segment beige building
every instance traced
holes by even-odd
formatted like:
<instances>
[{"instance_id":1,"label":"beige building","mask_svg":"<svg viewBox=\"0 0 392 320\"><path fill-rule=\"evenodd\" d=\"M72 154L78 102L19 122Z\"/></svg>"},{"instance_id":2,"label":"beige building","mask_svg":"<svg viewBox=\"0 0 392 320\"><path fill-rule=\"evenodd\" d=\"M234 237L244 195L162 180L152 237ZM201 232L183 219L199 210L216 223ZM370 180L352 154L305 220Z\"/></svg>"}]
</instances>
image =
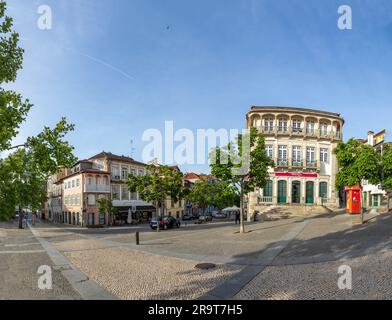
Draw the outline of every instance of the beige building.
<instances>
[{"instance_id":1,"label":"beige building","mask_svg":"<svg viewBox=\"0 0 392 320\"><path fill-rule=\"evenodd\" d=\"M339 193L335 189L335 177L338 170L337 161L332 151L342 139L343 118L337 113L302 108L284 107L265 107L252 107L246 116L247 128L255 127L264 135L267 155L275 161L275 167L269 169L269 179L264 189L256 190L248 196L248 210L251 216L256 211L262 211L264 206L273 205L327 205L339 206Z\"/></svg>"},{"instance_id":2,"label":"beige building","mask_svg":"<svg viewBox=\"0 0 392 320\"><path fill-rule=\"evenodd\" d=\"M90 160L96 168L110 173L110 195L114 206L118 211L122 222L128 221L128 215L132 214L132 220L137 220L146 221L151 218L155 211L155 207L151 204L142 200L138 194L129 192L126 182L128 179L128 175L144 175L146 172L146 164L136 161L129 157L116 155L109 152L102 152L88 159Z\"/></svg>"},{"instance_id":3,"label":"beige building","mask_svg":"<svg viewBox=\"0 0 392 320\"><path fill-rule=\"evenodd\" d=\"M101 198L110 198L110 176L108 172L94 166L93 162L86 160L77 162L69 171L68 175L58 181L62 188L62 212L57 221L61 223L83 226L108 225L109 219L108 214L99 214L98 201Z\"/></svg>"},{"instance_id":4,"label":"beige building","mask_svg":"<svg viewBox=\"0 0 392 320\"><path fill-rule=\"evenodd\" d=\"M58 182L66 176L68 175L69 169L62 168L55 174L49 177L47 184L47 190L48 200L45 206L45 215L44 217L50 221L60 222L60 219L62 215L63 209L63 188L62 184Z\"/></svg>"},{"instance_id":5,"label":"beige building","mask_svg":"<svg viewBox=\"0 0 392 320\"><path fill-rule=\"evenodd\" d=\"M108 214L99 214L98 199L103 198L111 199L114 207L117 211L118 223L137 222L147 222L155 215L157 211L153 204L143 201L139 194L129 192L126 182L129 175L144 175L146 171L146 164L136 161L129 157L116 155L109 152L102 152L88 159L80 161L71 168L60 170L58 174L51 176L47 181L48 198L46 209L49 220L54 222L82 226L100 226L107 225L112 222ZM174 201L168 196L165 205L165 215L182 218L185 209L185 200ZM175 166L171 169L180 171L179 167Z\"/></svg>"}]
</instances>

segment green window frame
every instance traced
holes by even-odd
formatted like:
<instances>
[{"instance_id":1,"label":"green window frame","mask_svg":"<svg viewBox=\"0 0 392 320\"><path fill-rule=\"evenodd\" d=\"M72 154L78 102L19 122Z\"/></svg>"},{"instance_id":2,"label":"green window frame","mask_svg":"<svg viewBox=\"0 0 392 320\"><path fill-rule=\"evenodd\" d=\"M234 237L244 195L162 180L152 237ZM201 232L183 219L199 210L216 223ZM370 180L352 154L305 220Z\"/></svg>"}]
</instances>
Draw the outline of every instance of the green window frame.
<instances>
[{"instance_id":1,"label":"green window frame","mask_svg":"<svg viewBox=\"0 0 392 320\"><path fill-rule=\"evenodd\" d=\"M273 195L273 184L272 180L267 180L266 184L264 188L263 193L264 197L272 197Z\"/></svg>"}]
</instances>

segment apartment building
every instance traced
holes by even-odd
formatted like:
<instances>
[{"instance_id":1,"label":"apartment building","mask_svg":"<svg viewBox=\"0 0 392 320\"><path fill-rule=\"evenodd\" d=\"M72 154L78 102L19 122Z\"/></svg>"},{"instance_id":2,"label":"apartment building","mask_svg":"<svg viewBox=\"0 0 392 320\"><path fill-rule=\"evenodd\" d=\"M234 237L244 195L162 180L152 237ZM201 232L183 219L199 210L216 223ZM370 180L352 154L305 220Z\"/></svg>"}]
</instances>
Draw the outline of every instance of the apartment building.
<instances>
[{"instance_id":1,"label":"apartment building","mask_svg":"<svg viewBox=\"0 0 392 320\"><path fill-rule=\"evenodd\" d=\"M336 174L338 170L338 165L333 150L342 139L342 131L345 120L337 113L311 109L287 107L275 107L263 106L261 107L252 107L246 116L247 128L255 127L264 135L266 151L270 158L274 160L275 166L269 170L269 178L264 189L256 190L248 195L249 212L262 211L264 206L271 205L319 205L326 204L339 206L340 194L334 188Z\"/></svg>"},{"instance_id":2,"label":"apartment building","mask_svg":"<svg viewBox=\"0 0 392 320\"><path fill-rule=\"evenodd\" d=\"M62 184L58 182L66 176L68 175L68 169L62 168L55 174L49 177L47 184L47 188L48 200L46 204L44 213L41 218L48 219L49 221L60 222L63 210L63 188Z\"/></svg>"},{"instance_id":3,"label":"apartment building","mask_svg":"<svg viewBox=\"0 0 392 320\"><path fill-rule=\"evenodd\" d=\"M146 164L136 161L129 157L122 155L120 156L104 151L88 159L94 166L100 170L109 172L110 182L110 189L109 194L113 202L113 206L118 210L120 221L124 222L128 220L128 216L132 214L132 220L147 221L155 214L156 210L152 204L142 200L137 193L133 193L129 192L126 182L130 174L135 175L142 175L146 173Z\"/></svg>"},{"instance_id":4,"label":"apartment building","mask_svg":"<svg viewBox=\"0 0 392 320\"><path fill-rule=\"evenodd\" d=\"M96 167L93 162L87 160L82 160L77 163L69 170L68 175L57 182L62 185L62 213L57 221L61 223L73 225L85 226L108 225L110 218L107 214L99 213L98 200L102 198L110 199L110 174L106 171Z\"/></svg>"}]
</instances>

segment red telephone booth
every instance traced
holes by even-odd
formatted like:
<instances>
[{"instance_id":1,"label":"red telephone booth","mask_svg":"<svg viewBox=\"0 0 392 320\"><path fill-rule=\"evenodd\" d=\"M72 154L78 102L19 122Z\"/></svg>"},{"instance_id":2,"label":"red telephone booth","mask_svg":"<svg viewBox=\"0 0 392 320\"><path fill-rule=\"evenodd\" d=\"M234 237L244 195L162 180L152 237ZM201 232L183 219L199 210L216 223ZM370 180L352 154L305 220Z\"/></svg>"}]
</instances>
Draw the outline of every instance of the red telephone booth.
<instances>
[{"instance_id":1,"label":"red telephone booth","mask_svg":"<svg viewBox=\"0 0 392 320\"><path fill-rule=\"evenodd\" d=\"M360 214L361 212L361 187L359 186L355 186L351 187L346 187L345 191L346 193L346 212L350 214Z\"/></svg>"}]
</instances>

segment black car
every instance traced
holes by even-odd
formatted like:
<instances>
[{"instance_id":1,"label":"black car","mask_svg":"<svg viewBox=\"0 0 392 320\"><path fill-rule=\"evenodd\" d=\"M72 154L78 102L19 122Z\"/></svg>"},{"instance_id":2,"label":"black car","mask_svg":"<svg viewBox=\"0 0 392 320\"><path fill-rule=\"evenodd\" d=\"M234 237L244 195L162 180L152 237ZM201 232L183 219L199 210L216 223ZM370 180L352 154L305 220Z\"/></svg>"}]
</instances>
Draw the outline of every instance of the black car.
<instances>
[{"instance_id":1,"label":"black car","mask_svg":"<svg viewBox=\"0 0 392 320\"><path fill-rule=\"evenodd\" d=\"M180 221L171 216L166 216L168 217L159 218L159 229L164 230L174 228L180 228L181 223L180 222ZM150 225L151 229L156 230L157 228L158 223L156 222L158 221L157 218L153 217L150 223Z\"/></svg>"}]
</instances>

